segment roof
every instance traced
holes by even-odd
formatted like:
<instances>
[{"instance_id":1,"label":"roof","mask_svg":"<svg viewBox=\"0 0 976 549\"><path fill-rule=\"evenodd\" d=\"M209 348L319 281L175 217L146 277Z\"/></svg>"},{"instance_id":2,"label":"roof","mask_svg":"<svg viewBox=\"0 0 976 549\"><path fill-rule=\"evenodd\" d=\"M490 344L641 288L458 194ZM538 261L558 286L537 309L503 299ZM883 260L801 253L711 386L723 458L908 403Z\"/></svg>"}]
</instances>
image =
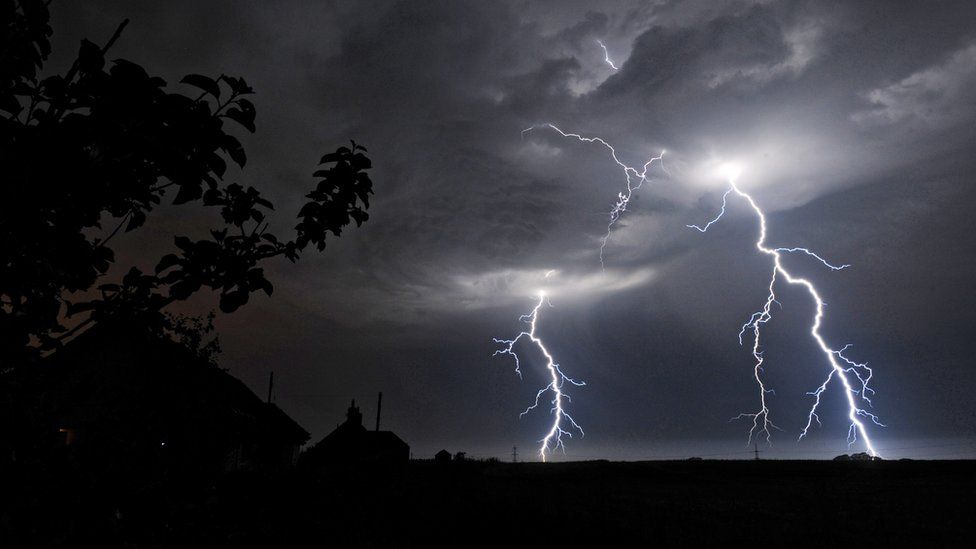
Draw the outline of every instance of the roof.
<instances>
[{"instance_id":1,"label":"roof","mask_svg":"<svg viewBox=\"0 0 976 549\"><path fill-rule=\"evenodd\" d=\"M276 405L263 402L241 381L175 342L138 326L101 324L85 332L42 363L39 369L38 388L48 393L59 403L64 421L77 424L96 422L110 414L128 414L140 419L155 418L161 421L176 418L186 421L201 421L239 431L259 432L263 435L297 444L307 442L309 434Z\"/></svg>"},{"instance_id":2,"label":"roof","mask_svg":"<svg viewBox=\"0 0 976 549\"><path fill-rule=\"evenodd\" d=\"M347 420L304 453L303 460L307 463L356 460L366 461L408 459L410 446L391 431L369 431L362 424L362 415L353 401L347 412Z\"/></svg>"}]
</instances>

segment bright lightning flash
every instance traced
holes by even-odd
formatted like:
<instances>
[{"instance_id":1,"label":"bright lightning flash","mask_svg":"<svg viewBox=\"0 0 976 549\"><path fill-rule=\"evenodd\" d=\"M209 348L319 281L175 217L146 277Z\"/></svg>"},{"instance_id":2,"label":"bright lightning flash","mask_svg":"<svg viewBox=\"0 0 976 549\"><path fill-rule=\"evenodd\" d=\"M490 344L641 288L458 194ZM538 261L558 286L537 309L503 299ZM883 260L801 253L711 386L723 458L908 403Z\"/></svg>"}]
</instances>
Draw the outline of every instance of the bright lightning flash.
<instances>
[{"instance_id":1,"label":"bright lightning flash","mask_svg":"<svg viewBox=\"0 0 976 549\"><path fill-rule=\"evenodd\" d=\"M537 334L537 326L540 309L548 301L544 293L540 292L538 302L529 314L522 315L519 320L529 325L529 331L523 330L511 340L493 339L497 343L505 346L495 351L494 355L510 355L514 358L516 373L522 378L520 358L513 348L521 339L527 339L539 349L546 361L546 367L551 381L537 392L534 403L520 414L520 418L539 406L540 400L547 392L552 394L550 413L553 417L553 423L544 438L540 440L539 456L542 461L546 461L548 454L557 449L565 450L563 435L572 438L572 433L562 427L564 419L583 436L583 430L567 412L564 405L572 399L562 390L565 382L578 386L585 386L584 382L571 379L563 373L542 340Z\"/></svg>"},{"instance_id":2,"label":"bright lightning flash","mask_svg":"<svg viewBox=\"0 0 976 549\"><path fill-rule=\"evenodd\" d=\"M806 436L815 421L820 425L820 418L817 414L821 396L835 377L841 381L847 398L849 420L848 445L854 445L859 435L871 456L878 456L863 420L869 420L876 425L883 426L878 417L860 406L859 400L871 405L870 397L874 392L869 386L873 371L864 363L854 362L844 355L850 345L837 350L829 346L820 331L825 304L813 283L806 279L795 276L784 267L782 261L783 254L800 253L816 260L831 270L839 271L851 265L834 265L807 248L794 247L771 248L766 245L766 216L752 197L741 190L735 183L742 171L742 167L730 162L719 167L720 176L729 181L729 188L722 197L722 207L718 215L703 226L687 225L703 233L724 216L729 195L733 193L745 200L759 219L759 238L756 242L756 249L773 258L773 270L769 285L769 293L762 308L751 316L739 332L739 344L748 330L753 332L752 356L755 360L754 375L759 386L760 407L758 411L739 415L736 419L751 418L753 423L749 433L749 443L756 435L764 435L768 443L771 439L770 428L777 428L770 419L766 397L773 392L764 385L762 378L763 353L760 349L761 327L772 319L772 306L776 301L776 281L781 278L790 284L802 286L814 301L817 309L809 332L831 367L825 381L808 394L814 398L806 423L799 436L800 440ZM628 190L618 193L616 203L610 211L610 220L600 246L600 265L604 266L604 252L614 226L626 210L633 195L649 178L648 173L655 162L659 163L664 173L668 174L663 164L664 152L649 159L639 169L621 162L614 147L601 137L584 137L580 134L566 132L547 122L521 131L523 136L532 130L549 128L563 137L573 138L586 143L598 143L610 151L610 157L624 173ZM509 343L508 348L497 352L515 355L518 371L518 358L512 350L515 341L524 336L529 337L542 348L542 342L534 338L536 317L542 302L542 297L532 314L521 317L525 321L531 321L532 330L521 334L512 341L495 340L500 343ZM558 428L558 413L556 423L544 442L542 456L553 437L565 432ZM556 384L562 374L553 366L553 387L557 389L562 383ZM849 376L857 380L855 387ZM539 394L549 390L547 386Z\"/></svg>"},{"instance_id":3,"label":"bright lightning flash","mask_svg":"<svg viewBox=\"0 0 976 549\"><path fill-rule=\"evenodd\" d=\"M766 396L773 391L766 388L761 376L764 359L760 346L761 327L770 321L772 304L776 303L775 284L780 277L789 284L803 286L814 301L817 308L809 331L831 368L824 382L816 389L808 394L815 398L806 423L799 436L799 440L806 436L814 421L820 424L817 412L822 394L831 380L836 378L843 384L848 405L848 417L851 423L848 432L848 446L856 442L859 435L871 456L878 456L866 429L865 418L878 426L883 426L878 417L859 406L859 399L871 404L869 396L874 391L868 387L873 371L865 364L849 360L844 354L849 345L837 350L830 347L820 332L825 304L819 293L811 281L793 275L781 264L784 253L801 253L818 261L832 270L842 270L850 265L835 266L807 248L793 247L769 248L766 243L767 225L765 214L751 196L740 189L735 182L742 169L735 164L727 164L721 170L729 182L729 188L723 196L721 211L703 226L687 225L703 233L724 216L729 195L733 193L746 201L759 220L759 235L756 246L759 251L773 258L773 271L768 287L769 292L762 308L753 314L740 330L739 337L740 345L747 330L753 334L752 354L755 360L754 375L760 390L760 408L757 412L741 414L733 419L752 418L752 425L749 435L750 444L754 436L764 435L768 443L771 437L770 428L777 428L770 420ZM857 386L853 385L849 375L857 379Z\"/></svg>"},{"instance_id":4,"label":"bright lightning flash","mask_svg":"<svg viewBox=\"0 0 976 549\"><path fill-rule=\"evenodd\" d=\"M611 158L623 171L626 181L626 192L618 193L617 201L610 210L606 234L602 237L599 256L601 267L605 267L604 260L604 254L606 246L610 238L613 227L627 208L633 195L649 178L649 172L655 162L660 165L665 174L669 172L663 167L663 158L666 151L662 150L658 156L651 157L638 169L623 163L618 157L615 148L602 138L598 137L584 137L579 134L565 132L553 124L547 123L522 129L522 135L535 129L550 128L565 138L574 138L582 142L591 143L597 143L609 150Z\"/></svg>"},{"instance_id":5,"label":"bright lightning flash","mask_svg":"<svg viewBox=\"0 0 976 549\"><path fill-rule=\"evenodd\" d=\"M609 65L613 70L619 70L618 68L610 58L608 50L604 43L600 40L596 41L603 50L605 54L605 63Z\"/></svg>"}]
</instances>

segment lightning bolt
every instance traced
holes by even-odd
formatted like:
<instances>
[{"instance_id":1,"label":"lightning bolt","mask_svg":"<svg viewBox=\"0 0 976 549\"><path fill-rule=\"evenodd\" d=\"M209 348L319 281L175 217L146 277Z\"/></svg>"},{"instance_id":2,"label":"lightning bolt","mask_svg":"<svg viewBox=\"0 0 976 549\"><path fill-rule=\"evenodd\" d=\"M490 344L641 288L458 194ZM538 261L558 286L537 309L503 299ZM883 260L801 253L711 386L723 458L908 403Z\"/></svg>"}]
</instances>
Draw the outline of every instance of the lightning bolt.
<instances>
[{"instance_id":1,"label":"lightning bolt","mask_svg":"<svg viewBox=\"0 0 976 549\"><path fill-rule=\"evenodd\" d=\"M825 302L811 281L794 275L782 265L783 254L798 253L813 258L834 271L845 269L850 265L834 265L807 248L795 247L770 248L766 243L767 233L767 221L764 213L752 197L737 186L734 177L729 179L729 188L723 195L722 206L718 214L703 226L693 225L687 226L704 233L725 215L729 196L733 193L747 202L759 220L759 236L755 246L761 253L771 256L773 260L773 268L765 302L761 309L752 314L739 333L740 346L746 332L751 331L753 336L752 355L755 361L754 376L759 387L760 407L756 412L742 414L732 419L752 418L752 426L749 433L750 444L754 436L764 435L768 443L771 439L770 428L778 428L771 422L766 397L773 391L765 386L762 377L763 354L760 349L761 327L772 319L771 310L772 304L777 303L775 291L777 281L781 279L792 285L802 285L816 305L816 310L810 329L810 333L830 367L829 373L821 385L809 393L815 399L808 414L807 422L797 439L805 437L814 422L821 423L817 414L822 395L831 381L836 378L843 386L848 406L848 417L850 424L848 431L848 445L853 445L860 437L871 456L878 456L866 428L865 419L879 426L884 426L874 414L861 407L858 402L863 401L871 406L870 396L874 391L868 386L873 373L866 363L856 363L844 355L850 344L837 351L830 347L820 332L824 314ZM852 382L849 375L857 379L857 388Z\"/></svg>"},{"instance_id":2,"label":"lightning bolt","mask_svg":"<svg viewBox=\"0 0 976 549\"><path fill-rule=\"evenodd\" d=\"M609 53L607 48L601 40L595 40L603 50L605 54L605 60L604 58L605 63L609 65L613 70L619 70L618 68L610 58Z\"/></svg>"},{"instance_id":3,"label":"lightning bolt","mask_svg":"<svg viewBox=\"0 0 976 549\"><path fill-rule=\"evenodd\" d=\"M575 380L565 375L542 340L536 333L540 310L547 301L545 294L540 292L538 302L529 314L522 315L518 320L529 325L529 329L522 331L510 340L494 338L494 342L505 346L495 351L494 355L509 355L513 357L517 374L522 378L520 358L513 348L520 340L526 339L536 346L546 360L546 368L551 381L538 391L533 404L528 407L520 414L520 418L538 407L543 396L547 393L552 393L550 413L553 417L552 425L540 443L539 454L541 461L546 462L548 453L561 448L565 453L565 446L562 438L564 435L572 438L572 432L562 427L564 419L583 436L583 430L565 409L565 404L572 400L562 389L566 382L576 386L585 386L584 382Z\"/></svg>"},{"instance_id":4,"label":"lightning bolt","mask_svg":"<svg viewBox=\"0 0 976 549\"><path fill-rule=\"evenodd\" d=\"M752 418L752 426L749 432L749 444L756 435L762 435L771 443L771 428L778 428L771 421L767 398L773 391L765 386L762 377L764 359L760 344L762 327L772 319L772 304L778 303L775 292L777 281L781 279L792 285L802 286L814 301L816 309L809 333L831 367L827 376L816 389L807 393L814 398L806 422L797 439L802 440L808 433L814 422L820 424L818 412L822 395L832 380L838 379L844 387L850 423L847 436L849 447L857 442L859 435L871 456L878 456L866 428L865 419L883 427L877 416L861 407L859 400L871 405L870 395L875 392L868 386L874 372L866 364L853 361L844 354L851 345L836 350L829 346L820 332L826 304L810 280L792 275L782 264L783 254L802 254L815 260L834 272L848 268L848 264L834 265L806 247L783 247L771 248L766 245L767 225L765 214L751 196L740 189L735 182L737 175L729 176L729 189L723 194L720 212L703 226L688 225L704 234L725 215L729 196L733 193L746 201L758 218L760 231L756 246L759 251L774 258L765 304L741 327L738 338L741 346L748 330L753 335L752 354L755 361L753 373L759 387L760 407L757 412L741 414L733 419ZM535 403L524 411L522 415L537 407L541 396L551 390L554 394L553 407L554 423L539 449L543 462L550 445L563 448L561 434L571 435L559 425L564 416L575 428L580 428L562 408L562 384L566 381L581 385L563 375L542 342L535 334L539 310L546 298L541 294L539 302L530 314L521 316L520 320L530 324L531 330L522 332L512 340L494 340L507 346L494 354L510 354L515 358L517 374L521 375L518 355L512 350L519 339L527 337L538 346L548 360L547 367L552 377L551 383L538 392ZM599 257L601 266L605 268L605 250L616 223L627 209L634 194L648 179L648 172L656 161L665 173L670 175L663 164L664 149L659 156L651 157L638 168L626 164L620 160L614 147L601 137L585 137L581 134L566 132L551 123L529 126L522 132L522 136L537 129L551 129L563 137L601 145L609 151L611 159L623 171L627 190L618 193L617 201L610 210L606 233L601 240ZM617 71L603 42L596 40L605 53L605 62ZM855 386L850 377L857 380Z\"/></svg>"},{"instance_id":5,"label":"lightning bolt","mask_svg":"<svg viewBox=\"0 0 976 549\"><path fill-rule=\"evenodd\" d=\"M760 234L756 244L757 250L773 257L773 269L768 287L769 292L762 308L753 314L740 330L739 341L743 345L745 332L752 330L753 336L752 354L755 360L754 375L760 390L760 407L757 412L741 414L733 419L752 418L753 424L749 434L749 443L758 434L771 441L771 428L779 428L772 423L766 397L774 391L765 387L762 376L764 358L760 349L761 327L772 318L772 306L776 301L775 287L778 277L790 284L803 286L816 304L816 312L810 332L831 368L824 382L809 394L814 400L805 426L799 436L800 440L807 435L814 422L821 424L817 413L823 392L835 377L842 382L848 402L850 424L847 441L851 446L857 441L858 433L872 456L878 456L862 419L868 419L876 425L883 426L878 417L858 405L858 399L871 404L870 396L875 392L868 386L874 372L864 363L858 363L843 355L850 345L838 350L831 349L820 333L825 304L815 287L809 280L792 275L781 262L783 254L802 254L814 259L831 270L838 271L851 266L846 264L836 266L806 247L785 247L771 248L766 245L767 228L765 215L751 196L742 191L735 183L735 177L729 177L730 188L723 194L721 208L718 214L703 226L687 225L703 233L725 215L729 196L733 193L746 200L759 219ZM534 130L548 128L565 137L588 143L596 143L606 148L615 164L623 171L626 182L626 192L619 192L617 201L610 212L606 235L601 239L600 262L604 267L604 252L615 224L626 210L633 195L648 179L648 172L654 163L658 161L666 174L663 164L664 151L648 160L639 168L629 166L620 160L614 147L601 137L585 137L580 134L565 132L553 124L548 123L529 127L522 131L522 135ZM859 388L854 387L848 375L855 377Z\"/></svg>"},{"instance_id":6,"label":"lightning bolt","mask_svg":"<svg viewBox=\"0 0 976 549\"><path fill-rule=\"evenodd\" d=\"M623 171L626 182L626 191L618 193L617 201L610 210L606 234L602 237L599 255L601 267L605 268L604 258L605 250L614 226L627 208L633 195L648 179L648 172L656 161L660 165L665 174L669 174L663 164L664 150L657 156L651 157L639 168L632 167L622 162L619 158L614 147L601 137L585 137L579 134L565 132L551 123L531 126L521 131L522 136L534 130L548 128L567 138L573 138L585 143L598 143L608 150L613 161Z\"/></svg>"}]
</instances>

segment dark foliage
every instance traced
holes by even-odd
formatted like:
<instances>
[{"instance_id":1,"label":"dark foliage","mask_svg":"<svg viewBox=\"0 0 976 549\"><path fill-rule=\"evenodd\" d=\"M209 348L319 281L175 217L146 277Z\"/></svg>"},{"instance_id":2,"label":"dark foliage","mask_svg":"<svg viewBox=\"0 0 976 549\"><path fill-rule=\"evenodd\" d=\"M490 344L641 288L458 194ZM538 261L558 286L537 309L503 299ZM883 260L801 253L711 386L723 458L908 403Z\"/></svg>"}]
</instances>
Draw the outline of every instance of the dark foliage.
<instances>
[{"instance_id":1,"label":"dark foliage","mask_svg":"<svg viewBox=\"0 0 976 549\"><path fill-rule=\"evenodd\" d=\"M187 298L205 287L219 292L221 310L229 313L244 305L256 290L271 294L273 287L259 264L270 257L283 256L294 262L309 244L322 251L329 233L338 236L345 225L364 223L372 184L366 171L371 167L364 148L354 143L323 156L315 175L320 181L299 213L296 240L284 241L268 231L265 215L273 206L257 189L223 181L229 162L243 167L247 159L241 142L227 130L235 126L255 132L255 107L247 97L254 92L242 78L193 74L184 77L179 91L168 91L165 80L150 75L143 67L122 58L107 62L105 55L125 27L125 21L104 47L83 39L77 58L66 74L41 77L40 72L51 49L47 6L39 0L3 0L0 4L0 155L4 171L0 197L0 349L7 358L25 358L55 347L78 331L109 316L138 315L163 327L162 307ZM117 282L103 280L116 260L109 243L116 234L138 229L169 192L173 205L197 202L218 209L222 223L210 231L211 239L175 238L176 251L161 258L152 274L132 268ZM65 319L81 313L86 317L67 331ZM85 296L68 301L69 294Z\"/></svg>"},{"instance_id":2,"label":"dark foliage","mask_svg":"<svg viewBox=\"0 0 976 549\"><path fill-rule=\"evenodd\" d=\"M221 352L220 342L214 326L215 315L212 311L205 316L165 314L166 331L171 339L175 341L201 359L212 365L216 366L218 357Z\"/></svg>"},{"instance_id":3,"label":"dark foliage","mask_svg":"<svg viewBox=\"0 0 976 549\"><path fill-rule=\"evenodd\" d=\"M265 215L273 206L257 189L224 180L230 162L242 168L246 162L244 147L229 130L255 131L255 107L248 98L254 92L242 78L190 74L175 91L137 64L123 59L106 60L106 54L125 28L125 21L103 47L83 39L77 57L67 73L43 77L40 72L51 49L47 4L38 0L0 0L0 162L4 174L0 192L0 355L16 362L56 348L77 332L107 317L138 316L140 321L166 328L162 308L206 288L219 292L221 311L231 313L246 303L253 292L272 293L273 287L259 264L278 255L295 262L308 245L324 250L328 233L337 236L348 223L363 224L373 184L366 172L371 166L365 149L355 143L323 156L314 177L320 180L299 212L295 240L285 240L268 231ZM205 240L175 236L175 252L162 257L151 274L133 267L118 281L105 280L116 259L109 243L117 233L138 230L164 198L177 205L196 202L218 210L220 221Z\"/></svg>"}]
</instances>

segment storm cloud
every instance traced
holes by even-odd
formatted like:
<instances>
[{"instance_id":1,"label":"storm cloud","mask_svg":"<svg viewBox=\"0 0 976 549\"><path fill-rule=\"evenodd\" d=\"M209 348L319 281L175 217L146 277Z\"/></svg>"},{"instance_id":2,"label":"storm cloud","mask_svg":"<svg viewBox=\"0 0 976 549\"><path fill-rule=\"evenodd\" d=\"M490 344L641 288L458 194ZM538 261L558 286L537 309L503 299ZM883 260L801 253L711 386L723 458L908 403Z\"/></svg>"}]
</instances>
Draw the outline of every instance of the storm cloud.
<instances>
[{"instance_id":1,"label":"storm cloud","mask_svg":"<svg viewBox=\"0 0 976 549\"><path fill-rule=\"evenodd\" d=\"M726 420L757 405L749 352L737 344L738 328L764 300L770 264L754 252L755 220L739 204L706 236L685 227L713 217L725 186L714 168L730 160L743 165L741 183L769 213L771 244L807 246L853 268L835 274L799 257L789 266L816 281L829 304L824 334L838 346L853 343L852 355L875 366L875 411L889 427L873 430L880 450L955 443L971 454L976 433L975 376L969 347L974 335L973 157L976 132L976 9L968 2L456 2L99 2L55 4L55 36L62 64L82 36L102 42L124 16L133 20L113 56L133 59L174 83L186 72L244 75L257 91L258 133L246 140L250 163L236 178L265 190L276 204L275 227L286 232L320 153L352 139L369 147L376 193L367 223L332 242L325 254L272 268L277 293L219 321L225 353L221 364L259 391L269 370L276 370L279 404L318 437L339 421L348 399L384 390L386 421L423 456L444 446L490 456L535 443L544 417L517 418L536 390L541 372L519 380L506 358L492 358L493 337L515 335L539 288L550 288L553 308L544 308L541 327L561 364L588 385L574 391L574 415L588 435L570 443L570 456L635 457L741 451L748 426ZM846 451L844 411L835 390L825 404L824 427L805 442L794 443L809 396L827 370L805 335L812 307L804 293L784 289L765 344L774 418L784 430L774 438L781 453L817 456ZM664 164L638 192L607 243L605 271L598 260L610 209L627 182L605 149L530 127L546 123L613 143L623 161L639 165L666 149ZM192 226L200 214L163 213L127 250L168 247L170 232ZM619 70L609 68L597 40L603 41ZM205 298L192 306L203 311L215 305Z\"/></svg>"}]
</instances>

